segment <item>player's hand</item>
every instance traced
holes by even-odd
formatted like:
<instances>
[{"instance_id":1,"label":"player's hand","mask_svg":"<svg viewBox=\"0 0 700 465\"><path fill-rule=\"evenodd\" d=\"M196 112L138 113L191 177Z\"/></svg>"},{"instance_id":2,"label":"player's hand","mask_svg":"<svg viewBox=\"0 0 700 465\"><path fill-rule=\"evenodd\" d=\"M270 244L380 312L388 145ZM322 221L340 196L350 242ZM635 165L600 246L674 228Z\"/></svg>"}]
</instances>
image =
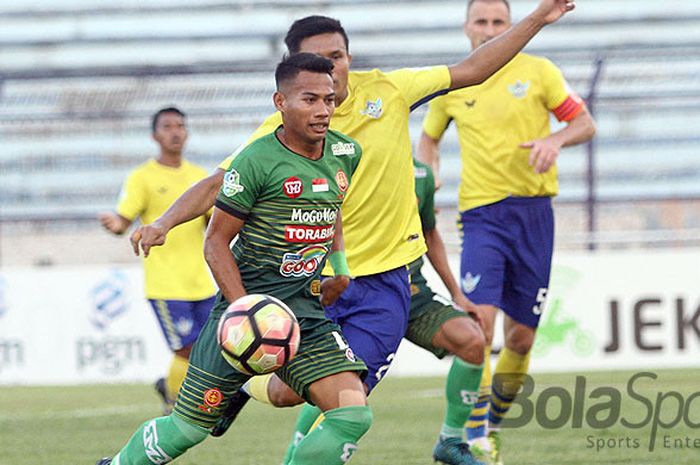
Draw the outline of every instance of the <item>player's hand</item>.
<instances>
[{"instance_id":1,"label":"player's hand","mask_svg":"<svg viewBox=\"0 0 700 465\"><path fill-rule=\"evenodd\" d=\"M151 224L139 226L131 235L130 240L135 255L139 256L140 249L143 251L144 257L148 257L151 247L164 245L168 231L163 225L157 221Z\"/></svg>"},{"instance_id":2,"label":"player's hand","mask_svg":"<svg viewBox=\"0 0 700 465\"><path fill-rule=\"evenodd\" d=\"M97 217L103 227L109 231L116 234L120 234L121 230L122 222L120 218L116 213L109 211L103 211L98 213Z\"/></svg>"},{"instance_id":3,"label":"player's hand","mask_svg":"<svg viewBox=\"0 0 700 465\"><path fill-rule=\"evenodd\" d=\"M323 307L331 305L336 301L349 285L351 277L345 275L338 275L331 278L324 279L321 284L321 295L320 300Z\"/></svg>"},{"instance_id":4,"label":"player's hand","mask_svg":"<svg viewBox=\"0 0 700 465\"><path fill-rule=\"evenodd\" d=\"M528 164L534 168L535 173L540 174L544 173L550 169L558 157L561 146L551 138L545 138L531 141L520 144L520 148L526 148L530 149L529 159Z\"/></svg>"},{"instance_id":5,"label":"player's hand","mask_svg":"<svg viewBox=\"0 0 700 465\"><path fill-rule=\"evenodd\" d=\"M483 320L480 308L468 299L462 294L460 294L453 297L453 301L458 308L464 311L473 315L474 319L479 325L483 329Z\"/></svg>"},{"instance_id":6,"label":"player's hand","mask_svg":"<svg viewBox=\"0 0 700 465\"><path fill-rule=\"evenodd\" d=\"M575 7L575 0L542 0L533 14L537 16L544 24L549 24L558 20L568 12L572 11Z\"/></svg>"}]
</instances>

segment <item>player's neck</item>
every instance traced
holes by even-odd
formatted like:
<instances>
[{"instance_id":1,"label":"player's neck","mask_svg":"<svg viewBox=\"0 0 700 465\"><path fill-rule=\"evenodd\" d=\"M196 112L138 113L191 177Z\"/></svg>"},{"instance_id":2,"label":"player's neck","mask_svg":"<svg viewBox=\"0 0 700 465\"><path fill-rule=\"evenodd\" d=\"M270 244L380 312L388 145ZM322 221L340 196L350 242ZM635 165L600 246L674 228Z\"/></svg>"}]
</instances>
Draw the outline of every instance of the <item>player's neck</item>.
<instances>
[{"instance_id":1,"label":"player's neck","mask_svg":"<svg viewBox=\"0 0 700 465\"><path fill-rule=\"evenodd\" d=\"M156 160L160 164L170 167L179 168L182 163L182 152L170 152L162 150Z\"/></svg>"},{"instance_id":2,"label":"player's neck","mask_svg":"<svg viewBox=\"0 0 700 465\"><path fill-rule=\"evenodd\" d=\"M277 131L276 136L281 143L289 150L299 155L309 159L316 160L322 157L323 153L324 139L317 141L309 141L295 134L291 131L285 131L285 127L282 127Z\"/></svg>"},{"instance_id":3,"label":"player's neck","mask_svg":"<svg viewBox=\"0 0 700 465\"><path fill-rule=\"evenodd\" d=\"M349 94L349 90L346 86L342 91L338 91L335 96L335 104L336 108L340 106L347 98Z\"/></svg>"}]
</instances>

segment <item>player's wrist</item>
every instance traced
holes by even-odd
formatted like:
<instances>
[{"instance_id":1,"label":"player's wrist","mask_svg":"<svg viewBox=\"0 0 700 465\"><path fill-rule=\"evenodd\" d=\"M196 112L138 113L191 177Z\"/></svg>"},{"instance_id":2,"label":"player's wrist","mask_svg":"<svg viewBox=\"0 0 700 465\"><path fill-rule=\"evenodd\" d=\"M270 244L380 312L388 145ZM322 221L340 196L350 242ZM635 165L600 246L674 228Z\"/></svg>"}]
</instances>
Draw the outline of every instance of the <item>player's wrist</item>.
<instances>
[{"instance_id":1,"label":"player's wrist","mask_svg":"<svg viewBox=\"0 0 700 465\"><path fill-rule=\"evenodd\" d=\"M335 276L342 275L350 276L350 274L345 253L343 250L337 250L331 252L328 258L330 264Z\"/></svg>"}]
</instances>

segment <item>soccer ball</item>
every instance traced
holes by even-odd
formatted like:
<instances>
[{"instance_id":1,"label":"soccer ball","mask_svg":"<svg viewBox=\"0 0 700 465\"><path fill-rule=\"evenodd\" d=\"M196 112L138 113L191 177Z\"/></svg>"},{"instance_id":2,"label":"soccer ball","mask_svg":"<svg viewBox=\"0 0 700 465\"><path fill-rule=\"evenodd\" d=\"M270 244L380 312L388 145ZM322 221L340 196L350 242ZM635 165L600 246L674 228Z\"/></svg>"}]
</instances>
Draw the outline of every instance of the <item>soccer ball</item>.
<instances>
[{"instance_id":1,"label":"soccer ball","mask_svg":"<svg viewBox=\"0 0 700 465\"><path fill-rule=\"evenodd\" d=\"M220 318L217 331L217 339L223 358L236 369L244 374L253 375L269 373L275 371L293 358L296 354L300 340L300 328L292 311L281 301L271 296L260 294L250 294L238 299L229 306Z\"/></svg>"}]
</instances>

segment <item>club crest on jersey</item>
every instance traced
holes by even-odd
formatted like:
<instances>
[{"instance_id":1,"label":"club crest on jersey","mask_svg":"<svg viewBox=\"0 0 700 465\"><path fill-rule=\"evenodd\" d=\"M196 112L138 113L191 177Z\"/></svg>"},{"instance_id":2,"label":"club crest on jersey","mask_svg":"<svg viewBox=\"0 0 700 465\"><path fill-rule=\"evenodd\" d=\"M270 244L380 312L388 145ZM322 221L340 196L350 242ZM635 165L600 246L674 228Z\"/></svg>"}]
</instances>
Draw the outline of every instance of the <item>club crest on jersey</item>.
<instances>
[{"instance_id":1,"label":"club crest on jersey","mask_svg":"<svg viewBox=\"0 0 700 465\"><path fill-rule=\"evenodd\" d=\"M377 98L377 101L373 101L367 100L365 109L360 112L363 115L369 116L370 118L377 119L381 117L383 113L382 102L381 98Z\"/></svg>"},{"instance_id":2,"label":"club crest on jersey","mask_svg":"<svg viewBox=\"0 0 700 465\"><path fill-rule=\"evenodd\" d=\"M314 275L329 250L325 247L320 245L312 245L304 248L295 253L285 253L280 267L280 275L287 277L306 277Z\"/></svg>"},{"instance_id":3,"label":"club crest on jersey","mask_svg":"<svg viewBox=\"0 0 700 465\"><path fill-rule=\"evenodd\" d=\"M336 182L339 189L341 193L346 191L348 188L349 184L348 179L346 175L342 169L338 169L338 170L335 176Z\"/></svg>"},{"instance_id":4,"label":"club crest on jersey","mask_svg":"<svg viewBox=\"0 0 700 465\"><path fill-rule=\"evenodd\" d=\"M225 174L222 189L223 193L228 197L232 197L239 193L244 191L244 186L240 184L240 175L234 168Z\"/></svg>"},{"instance_id":5,"label":"club crest on jersey","mask_svg":"<svg viewBox=\"0 0 700 465\"><path fill-rule=\"evenodd\" d=\"M336 156L349 155L355 155L355 147L354 143L348 143L338 142L331 145L332 154Z\"/></svg>"},{"instance_id":6,"label":"club crest on jersey","mask_svg":"<svg viewBox=\"0 0 700 465\"><path fill-rule=\"evenodd\" d=\"M527 81L524 83L518 80L513 84L509 85L508 88L509 92L515 97L519 99L522 99L526 97L528 90L530 86L530 81Z\"/></svg>"},{"instance_id":7,"label":"club crest on jersey","mask_svg":"<svg viewBox=\"0 0 700 465\"><path fill-rule=\"evenodd\" d=\"M283 186L283 191L286 196L292 199L299 197L303 191L303 186L302 182L299 178L295 176L291 176L284 181Z\"/></svg>"}]
</instances>

